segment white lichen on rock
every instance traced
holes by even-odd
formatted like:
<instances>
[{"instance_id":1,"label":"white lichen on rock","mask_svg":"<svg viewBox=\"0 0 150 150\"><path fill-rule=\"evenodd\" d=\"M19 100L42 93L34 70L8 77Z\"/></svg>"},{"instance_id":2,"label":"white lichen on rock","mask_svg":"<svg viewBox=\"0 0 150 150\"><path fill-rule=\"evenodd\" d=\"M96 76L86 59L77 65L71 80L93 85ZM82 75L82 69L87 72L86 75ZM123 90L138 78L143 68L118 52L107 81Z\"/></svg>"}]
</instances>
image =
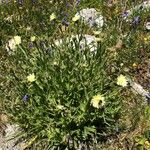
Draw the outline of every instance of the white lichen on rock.
<instances>
[{"instance_id":1,"label":"white lichen on rock","mask_svg":"<svg viewBox=\"0 0 150 150\"><path fill-rule=\"evenodd\" d=\"M93 8L88 8L80 10L77 14L79 14L85 23L86 24L90 26L90 27L94 27L95 26L99 28L103 27L104 23L104 19L100 12L98 12Z\"/></svg>"}]
</instances>

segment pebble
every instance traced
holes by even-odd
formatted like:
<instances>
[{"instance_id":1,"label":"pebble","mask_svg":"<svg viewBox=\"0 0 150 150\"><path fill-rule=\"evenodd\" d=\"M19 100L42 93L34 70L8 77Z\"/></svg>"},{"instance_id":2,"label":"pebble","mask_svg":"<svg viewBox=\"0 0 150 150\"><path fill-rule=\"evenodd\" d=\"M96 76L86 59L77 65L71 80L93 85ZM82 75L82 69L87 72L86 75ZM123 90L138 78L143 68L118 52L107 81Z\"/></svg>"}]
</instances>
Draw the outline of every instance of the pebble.
<instances>
[{"instance_id":1,"label":"pebble","mask_svg":"<svg viewBox=\"0 0 150 150\"><path fill-rule=\"evenodd\" d=\"M17 138L10 140L13 136L19 129L18 125L12 124L8 124L4 125L6 126L4 130L5 134L6 135L4 135L0 133L0 150L20 150L21 148L24 144L23 142L20 143L16 145L14 144L17 142Z\"/></svg>"},{"instance_id":2,"label":"pebble","mask_svg":"<svg viewBox=\"0 0 150 150\"><path fill-rule=\"evenodd\" d=\"M146 25L145 25L147 30L150 30L150 22L147 22Z\"/></svg>"}]
</instances>

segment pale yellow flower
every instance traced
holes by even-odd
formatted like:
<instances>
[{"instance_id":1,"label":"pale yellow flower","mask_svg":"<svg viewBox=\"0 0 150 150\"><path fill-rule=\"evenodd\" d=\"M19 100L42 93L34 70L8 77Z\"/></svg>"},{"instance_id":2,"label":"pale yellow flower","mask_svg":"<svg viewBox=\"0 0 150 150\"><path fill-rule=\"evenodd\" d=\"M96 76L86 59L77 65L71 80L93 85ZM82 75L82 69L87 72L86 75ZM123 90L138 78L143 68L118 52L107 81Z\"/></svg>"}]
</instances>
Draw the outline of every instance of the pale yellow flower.
<instances>
[{"instance_id":1,"label":"pale yellow flower","mask_svg":"<svg viewBox=\"0 0 150 150\"><path fill-rule=\"evenodd\" d=\"M55 13L52 13L50 16L50 21L54 20L55 18L56 20L56 16Z\"/></svg>"},{"instance_id":2,"label":"pale yellow flower","mask_svg":"<svg viewBox=\"0 0 150 150\"><path fill-rule=\"evenodd\" d=\"M133 63L132 66L136 68L138 65L135 63Z\"/></svg>"},{"instance_id":3,"label":"pale yellow flower","mask_svg":"<svg viewBox=\"0 0 150 150\"><path fill-rule=\"evenodd\" d=\"M103 100L105 100L104 96L103 96L99 94L94 96L93 97L91 101L92 106L96 108L99 108L105 105L105 101Z\"/></svg>"},{"instance_id":4,"label":"pale yellow flower","mask_svg":"<svg viewBox=\"0 0 150 150\"><path fill-rule=\"evenodd\" d=\"M58 65L58 62L54 61L53 64L54 65Z\"/></svg>"},{"instance_id":5,"label":"pale yellow flower","mask_svg":"<svg viewBox=\"0 0 150 150\"><path fill-rule=\"evenodd\" d=\"M34 82L36 80L35 77L34 73L32 74L31 74L27 76L27 80L30 82Z\"/></svg>"},{"instance_id":6,"label":"pale yellow flower","mask_svg":"<svg viewBox=\"0 0 150 150\"><path fill-rule=\"evenodd\" d=\"M102 32L100 31L94 31L92 32L96 35L98 35Z\"/></svg>"},{"instance_id":7,"label":"pale yellow flower","mask_svg":"<svg viewBox=\"0 0 150 150\"><path fill-rule=\"evenodd\" d=\"M123 87L127 86L128 85L128 81L126 77L122 75L120 75L119 77L118 75L117 81L117 85L119 85Z\"/></svg>"},{"instance_id":8,"label":"pale yellow flower","mask_svg":"<svg viewBox=\"0 0 150 150\"><path fill-rule=\"evenodd\" d=\"M146 37L144 37L144 41L147 41L149 39Z\"/></svg>"},{"instance_id":9,"label":"pale yellow flower","mask_svg":"<svg viewBox=\"0 0 150 150\"><path fill-rule=\"evenodd\" d=\"M125 67L122 69L126 72L129 72L131 70L129 68Z\"/></svg>"},{"instance_id":10,"label":"pale yellow flower","mask_svg":"<svg viewBox=\"0 0 150 150\"><path fill-rule=\"evenodd\" d=\"M121 68L124 64L122 63L120 64Z\"/></svg>"},{"instance_id":11,"label":"pale yellow flower","mask_svg":"<svg viewBox=\"0 0 150 150\"><path fill-rule=\"evenodd\" d=\"M76 22L77 21L79 20L81 16L78 14L76 14L72 19L72 21Z\"/></svg>"},{"instance_id":12,"label":"pale yellow flower","mask_svg":"<svg viewBox=\"0 0 150 150\"><path fill-rule=\"evenodd\" d=\"M21 37L19 36L14 36L15 44L17 45L21 44Z\"/></svg>"},{"instance_id":13,"label":"pale yellow flower","mask_svg":"<svg viewBox=\"0 0 150 150\"><path fill-rule=\"evenodd\" d=\"M96 41L99 42L101 41L101 38L95 38Z\"/></svg>"},{"instance_id":14,"label":"pale yellow flower","mask_svg":"<svg viewBox=\"0 0 150 150\"><path fill-rule=\"evenodd\" d=\"M34 42L36 39L36 37L35 36L31 36L30 40L32 41L30 42Z\"/></svg>"},{"instance_id":15,"label":"pale yellow flower","mask_svg":"<svg viewBox=\"0 0 150 150\"><path fill-rule=\"evenodd\" d=\"M31 30L31 27L29 26L27 26L26 30L29 31Z\"/></svg>"},{"instance_id":16,"label":"pale yellow flower","mask_svg":"<svg viewBox=\"0 0 150 150\"><path fill-rule=\"evenodd\" d=\"M146 146L150 147L150 142L146 140L144 144Z\"/></svg>"},{"instance_id":17,"label":"pale yellow flower","mask_svg":"<svg viewBox=\"0 0 150 150\"><path fill-rule=\"evenodd\" d=\"M85 63L81 63L81 67L86 67L89 66Z\"/></svg>"},{"instance_id":18,"label":"pale yellow flower","mask_svg":"<svg viewBox=\"0 0 150 150\"><path fill-rule=\"evenodd\" d=\"M57 105L56 107L61 110L65 109L64 108L64 106L62 105Z\"/></svg>"}]
</instances>

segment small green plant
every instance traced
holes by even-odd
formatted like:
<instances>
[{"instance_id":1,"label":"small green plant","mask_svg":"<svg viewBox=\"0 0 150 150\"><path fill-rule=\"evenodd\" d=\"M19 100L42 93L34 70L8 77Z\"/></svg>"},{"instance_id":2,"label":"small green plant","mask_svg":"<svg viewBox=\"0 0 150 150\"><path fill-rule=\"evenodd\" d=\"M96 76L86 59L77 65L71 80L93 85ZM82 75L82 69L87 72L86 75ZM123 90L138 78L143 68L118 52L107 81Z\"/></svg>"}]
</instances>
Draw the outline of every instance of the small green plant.
<instances>
[{"instance_id":1,"label":"small green plant","mask_svg":"<svg viewBox=\"0 0 150 150\"><path fill-rule=\"evenodd\" d=\"M114 83L107 74L106 70L110 62L107 58L107 54L103 45L99 46L96 52L92 53L88 47L84 49L80 50L80 42L75 39L70 44L66 43L61 47L57 47L52 44L48 51L44 42L43 43L43 50L38 41L34 42L32 50L22 45L17 46L17 48L9 57L9 62L15 67L7 69L8 73L7 80L13 89L14 90L8 92L5 98L5 109L10 116L24 131L22 136L30 140L35 137L36 137L35 141L37 142L43 139L47 139L47 144L51 146L65 144L70 136L75 142L93 139L91 137L99 135L100 139L114 132L116 127L116 123L119 118L121 111L121 106L122 104L121 99L118 95L119 92L117 87L115 87Z\"/></svg>"},{"instance_id":2,"label":"small green plant","mask_svg":"<svg viewBox=\"0 0 150 150\"><path fill-rule=\"evenodd\" d=\"M132 93L128 85L126 74L134 76L133 69L137 70L143 56L148 54L149 50L149 36L147 31L143 27L149 16L149 11L142 11L139 14L136 12L129 16L125 10L130 8L133 2L127 1L123 4L122 2L107 2L103 0L100 2L96 0L80 2L80 7L75 2L66 1L60 1L53 3L55 1L22 1L6 3L0 6L0 13L1 17L0 22L1 31L0 36L0 59L1 63L0 68L0 105L2 105L1 111L9 117L12 122L19 125L21 130L17 135L26 142L24 149L30 147L33 149L63 149L71 148L78 149L79 143L86 143L86 141L97 143L97 141L103 142L107 141L104 145L107 147L108 139L113 137L114 134L118 134L124 131L132 132L139 124L144 108L143 103L140 96ZM95 27L91 28L81 22L79 15L75 15L79 9L92 7L101 12L104 17L104 26L100 30ZM80 43L82 38L82 34L89 34L94 36L98 44L96 50L92 52L85 41L85 47L81 47ZM57 45L55 39L64 38L61 46ZM67 38L77 34L81 34L72 40ZM149 121L149 115L143 119L143 123ZM149 114L149 105L144 113ZM146 144L149 144L147 138L144 137ZM149 128L149 126L143 125L143 128ZM128 20L124 20L123 17L128 17ZM115 85L117 84L125 88L122 88ZM145 145L139 141L139 145ZM139 139L144 138L139 135Z\"/></svg>"}]
</instances>

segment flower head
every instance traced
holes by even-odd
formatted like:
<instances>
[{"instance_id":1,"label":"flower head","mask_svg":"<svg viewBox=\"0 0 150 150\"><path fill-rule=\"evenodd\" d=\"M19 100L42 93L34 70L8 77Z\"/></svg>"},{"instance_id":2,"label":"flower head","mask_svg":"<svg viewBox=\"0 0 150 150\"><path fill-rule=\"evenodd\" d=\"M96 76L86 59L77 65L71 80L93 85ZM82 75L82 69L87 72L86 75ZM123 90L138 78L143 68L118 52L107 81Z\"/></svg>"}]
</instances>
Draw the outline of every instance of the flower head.
<instances>
[{"instance_id":1,"label":"flower head","mask_svg":"<svg viewBox=\"0 0 150 150\"><path fill-rule=\"evenodd\" d=\"M28 45L29 49L32 49L34 45L33 44L31 41Z\"/></svg>"},{"instance_id":2,"label":"flower head","mask_svg":"<svg viewBox=\"0 0 150 150\"><path fill-rule=\"evenodd\" d=\"M64 108L64 106L62 105L57 105L57 107L59 110L63 110Z\"/></svg>"},{"instance_id":3,"label":"flower head","mask_svg":"<svg viewBox=\"0 0 150 150\"><path fill-rule=\"evenodd\" d=\"M29 95L26 94L26 96L25 94L22 100L25 102L27 102L28 98L29 100Z\"/></svg>"},{"instance_id":4,"label":"flower head","mask_svg":"<svg viewBox=\"0 0 150 150\"><path fill-rule=\"evenodd\" d=\"M105 100L104 96L103 96L99 94L94 96L93 97L91 101L92 106L96 108L99 108L105 105L105 101L103 100Z\"/></svg>"},{"instance_id":5,"label":"flower head","mask_svg":"<svg viewBox=\"0 0 150 150\"><path fill-rule=\"evenodd\" d=\"M122 75L120 75L119 77L118 75L117 81L117 85L119 85L123 87L127 86L128 85L128 81L126 77Z\"/></svg>"},{"instance_id":6,"label":"flower head","mask_svg":"<svg viewBox=\"0 0 150 150\"><path fill-rule=\"evenodd\" d=\"M150 42L150 38L147 36L145 36L144 39L144 43L147 44Z\"/></svg>"},{"instance_id":7,"label":"flower head","mask_svg":"<svg viewBox=\"0 0 150 150\"><path fill-rule=\"evenodd\" d=\"M31 29L30 25L29 27L28 25L26 28L27 31L30 31Z\"/></svg>"},{"instance_id":8,"label":"flower head","mask_svg":"<svg viewBox=\"0 0 150 150\"><path fill-rule=\"evenodd\" d=\"M76 22L77 21L79 20L81 16L78 14L76 14L72 19L72 21Z\"/></svg>"},{"instance_id":9,"label":"flower head","mask_svg":"<svg viewBox=\"0 0 150 150\"><path fill-rule=\"evenodd\" d=\"M36 38L35 36L31 36L30 40L32 41L30 42L34 42Z\"/></svg>"},{"instance_id":10,"label":"flower head","mask_svg":"<svg viewBox=\"0 0 150 150\"><path fill-rule=\"evenodd\" d=\"M134 63L131 65L135 68L138 66L137 63Z\"/></svg>"},{"instance_id":11,"label":"flower head","mask_svg":"<svg viewBox=\"0 0 150 150\"><path fill-rule=\"evenodd\" d=\"M56 62L55 60L53 63L54 66L57 66L58 64L57 60Z\"/></svg>"},{"instance_id":12,"label":"flower head","mask_svg":"<svg viewBox=\"0 0 150 150\"><path fill-rule=\"evenodd\" d=\"M66 26L69 26L70 23L64 18L62 21L62 24Z\"/></svg>"},{"instance_id":13,"label":"flower head","mask_svg":"<svg viewBox=\"0 0 150 150\"><path fill-rule=\"evenodd\" d=\"M132 22L133 26L135 26L139 24L140 22L140 16L135 16L137 17L134 17Z\"/></svg>"},{"instance_id":14,"label":"flower head","mask_svg":"<svg viewBox=\"0 0 150 150\"><path fill-rule=\"evenodd\" d=\"M102 32L100 31L94 31L92 32L96 35L98 35Z\"/></svg>"},{"instance_id":15,"label":"flower head","mask_svg":"<svg viewBox=\"0 0 150 150\"><path fill-rule=\"evenodd\" d=\"M150 143L147 139L144 143L144 146L149 149L150 147Z\"/></svg>"},{"instance_id":16,"label":"flower head","mask_svg":"<svg viewBox=\"0 0 150 150\"><path fill-rule=\"evenodd\" d=\"M34 82L36 80L35 77L34 73L32 74L31 74L27 76L27 80L30 82Z\"/></svg>"},{"instance_id":17,"label":"flower head","mask_svg":"<svg viewBox=\"0 0 150 150\"><path fill-rule=\"evenodd\" d=\"M55 18L56 20L56 16L55 13L52 13L50 16L50 21L54 20Z\"/></svg>"},{"instance_id":18,"label":"flower head","mask_svg":"<svg viewBox=\"0 0 150 150\"><path fill-rule=\"evenodd\" d=\"M130 11L125 11L122 13L122 17L125 19L130 15Z\"/></svg>"},{"instance_id":19,"label":"flower head","mask_svg":"<svg viewBox=\"0 0 150 150\"><path fill-rule=\"evenodd\" d=\"M14 36L14 40L16 45L17 45L21 44L21 37L19 36Z\"/></svg>"},{"instance_id":20,"label":"flower head","mask_svg":"<svg viewBox=\"0 0 150 150\"><path fill-rule=\"evenodd\" d=\"M127 17L129 13L126 11L122 13L122 17Z\"/></svg>"}]
</instances>

